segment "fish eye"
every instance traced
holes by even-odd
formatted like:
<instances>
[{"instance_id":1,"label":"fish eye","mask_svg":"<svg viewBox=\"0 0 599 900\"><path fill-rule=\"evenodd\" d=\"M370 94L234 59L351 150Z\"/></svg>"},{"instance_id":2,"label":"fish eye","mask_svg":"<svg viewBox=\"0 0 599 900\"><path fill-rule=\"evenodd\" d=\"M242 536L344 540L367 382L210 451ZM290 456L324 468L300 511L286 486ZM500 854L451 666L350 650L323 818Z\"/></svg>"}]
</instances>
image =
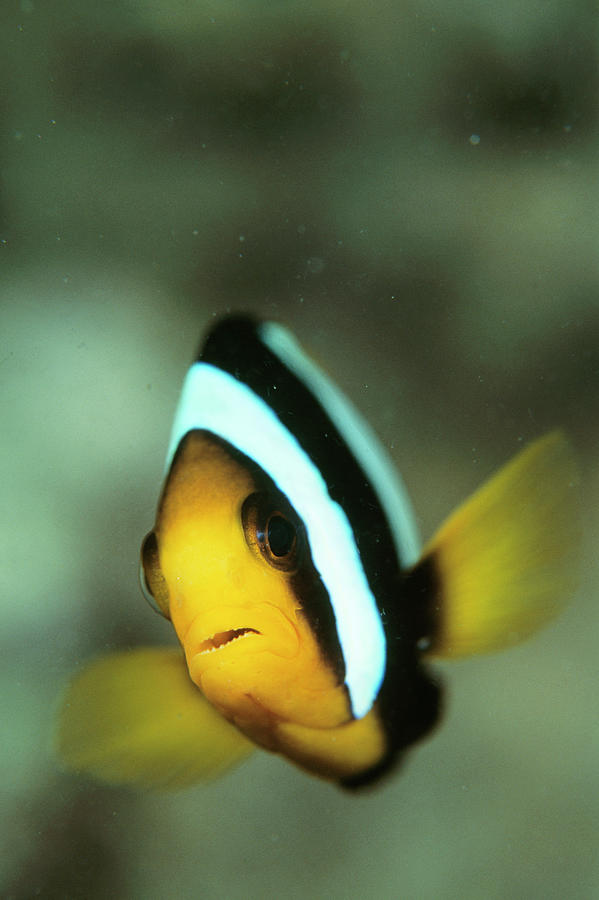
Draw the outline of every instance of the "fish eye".
<instances>
[{"instance_id":1,"label":"fish eye","mask_svg":"<svg viewBox=\"0 0 599 900\"><path fill-rule=\"evenodd\" d=\"M256 493L249 496L245 501L242 508L242 520L246 540L249 546L256 551L274 568L290 573L294 572L298 569L302 539L302 527L296 515L281 498L275 498L265 493Z\"/></svg>"},{"instance_id":2,"label":"fish eye","mask_svg":"<svg viewBox=\"0 0 599 900\"><path fill-rule=\"evenodd\" d=\"M270 517L267 523L266 530L266 540L273 555L277 558L287 556L293 551L296 541L296 531L294 525L284 516L280 512L275 512Z\"/></svg>"},{"instance_id":3,"label":"fish eye","mask_svg":"<svg viewBox=\"0 0 599 900\"><path fill-rule=\"evenodd\" d=\"M165 618L170 619L168 595L168 587L160 569L157 539L154 531L150 531L142 542L139 574L140 586L146 600L153 609Z\"/></svg>"}]
</instances>

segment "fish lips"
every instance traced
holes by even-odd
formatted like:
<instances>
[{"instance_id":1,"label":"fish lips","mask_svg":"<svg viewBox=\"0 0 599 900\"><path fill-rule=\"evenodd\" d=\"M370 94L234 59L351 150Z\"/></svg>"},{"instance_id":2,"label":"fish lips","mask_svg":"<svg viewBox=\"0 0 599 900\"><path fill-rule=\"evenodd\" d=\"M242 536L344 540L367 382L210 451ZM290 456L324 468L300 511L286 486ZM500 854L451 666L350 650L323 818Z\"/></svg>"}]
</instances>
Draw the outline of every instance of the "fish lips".
<instances>
[{"instance_id":1,"label":"fish lips","mask_svg":"<svg viewBox=\"0 0 599 900\"><path fill-rule=\"evenodd\" d=\"M256 604L249 607L219 607L199 613L194 619L184 635L179 635L189 663L193 659L198 665L209 664L212 659L224 654L234 653L242 649L244 653L257 653L268 652L283 658L291 659L298 655L300 648L300 638L297 628L279 608L270 604Z\"/></svg>"}]
</instances>

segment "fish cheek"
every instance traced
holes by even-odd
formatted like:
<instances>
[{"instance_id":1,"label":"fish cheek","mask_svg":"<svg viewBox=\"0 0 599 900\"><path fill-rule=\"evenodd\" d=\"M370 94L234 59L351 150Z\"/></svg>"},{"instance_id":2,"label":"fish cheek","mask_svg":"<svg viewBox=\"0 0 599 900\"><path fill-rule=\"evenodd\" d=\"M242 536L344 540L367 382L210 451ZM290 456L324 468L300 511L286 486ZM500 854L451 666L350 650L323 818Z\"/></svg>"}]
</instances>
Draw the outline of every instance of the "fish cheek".
<instances>
[{"instance_id":1,"label":"fish cheek","mask_svg":"<svg viewBox=\"0 0 599 900\"><path fill-rule=\"evenodd\" d=\"M327 591L316 569L308 552L297 571L290 579L291 587L297 599L297 615L318 647L323 665L328 667L338 685L343 685L345 677L345 664L338 636L333 608Z\"/></svg>"},{"instance_id":2,"label":"fish cheek","mask_svg":"<svg viewBox=\"0 0 599 900\"><path fill-rule=\"evenodd\" d=\"M298 555L288 561L275 554L255 540L247 540L247 521L245 521L246 539L254 560L247 563L248 578L246 586L254 600L255 616L252 620L262 635L264 652L249 660L245 674L247 691L258 704L283 720L323 728L336 727L352 718L344 681L345 667L337 635L334 617L328 594L313 563L307 540L297 526ZM290 625L296 634L294 647L286 632ZM288 539L285 533L277 535L279 542L276 550L282 549L281 541ZM272 521L272 513L267 509L261 521ZM282 614L275 622L270 620L275 609ZM261 626L261 615L267 617L268 625ZM286 517L293 521L292 514L283 508ZM262 502L250 497L252 504ZM248 641L247 650L252 649Z\"/></svg>"},{"instance_id":3,"label":"fish cheek","mask_svg":"<svg viewBox=\"0 0 599 900\"><path fill-rule=\"evenodd\" d=\"M345 666L338 638L334 614L328 593L314 564L305 525L285 496L265 477L260 490L249 495L243 502L241 515L246 542L262 569L268 569L275 586L285 598L278 601L289 619L296 623L300 621L305 625L303 646L310 645L312 652L314 641L322 653L318 668L329 667L340 685L345 679ZM312 661L317 654L311 652Z\"/></svg>"},{"instance_id":4,"label":"fish cheek","mask_svg":"<svg viewBox=\"0 0 599 900\"><path fill-rule=\"evenodd\" d=\"M241 595L232 587L226 591L221 604L212 604L210 610L197 616L190 628L184 629L175 610L173 620L185 649L191 679L226 718L239 724L252 739L256 739L256 730L264 733L260 742L264 744L266 732L278 721L288 721L320 728L334 727L351 718L346 692L322 651L310 624L301 610L289 577L250 556L243 560L245 576ZM207 652L201 649L208 634L225 628L250 629L256 631L222 643ZM238 569L233 577L238 580Z\"/></svg>"}]
</instances>

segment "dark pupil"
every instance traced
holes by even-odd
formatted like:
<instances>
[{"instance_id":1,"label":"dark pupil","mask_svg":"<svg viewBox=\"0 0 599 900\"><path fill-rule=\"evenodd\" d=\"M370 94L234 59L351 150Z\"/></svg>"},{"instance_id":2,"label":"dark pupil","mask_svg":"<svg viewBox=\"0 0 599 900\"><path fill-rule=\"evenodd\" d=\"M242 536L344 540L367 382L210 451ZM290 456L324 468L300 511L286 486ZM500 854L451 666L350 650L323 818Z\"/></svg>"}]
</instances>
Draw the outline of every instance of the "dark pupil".
<instances>
[{"instance_id":1,"label":"dark pupil","mask_svg":"<svg viewBox=\"0 0 599 900\"><path fill-rule=\"evenodd\" d=\"M274 556L279 557L286 556L293 548L295 537L295 529L292 523L287 519L281 515L273 515L268 522L267 535L270 550Z\"/></svg>"}]
</instances>

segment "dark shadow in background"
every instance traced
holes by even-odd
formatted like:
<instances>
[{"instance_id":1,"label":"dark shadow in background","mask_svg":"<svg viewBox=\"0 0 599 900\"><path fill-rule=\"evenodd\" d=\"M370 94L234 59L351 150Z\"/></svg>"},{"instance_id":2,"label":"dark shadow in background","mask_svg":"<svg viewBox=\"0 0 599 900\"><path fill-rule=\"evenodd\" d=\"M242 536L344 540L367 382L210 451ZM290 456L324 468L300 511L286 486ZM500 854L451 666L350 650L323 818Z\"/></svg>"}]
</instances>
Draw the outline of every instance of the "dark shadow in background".
<instances>
[{"instance_id":1,"label":"dark shadow in background","mask_svg":"<svg viewBox=\"0 0 599 900\"><path fill-rule=\"evenodd\" d=\"M357 99L350 68L344 64L343 46L322 25L314 26L298 23L298 28L277 34L256 32L249 38L229 33L227 39L204 32L170 44L149 38L117 40L111 35L72 35L56 48L57 90L61 98L85 116L95 109L98 115L129 121L133 127L143 127L153 141L174 154L196 153L203 144L216 145L220 152L269 153L287 147L293 154L316 137L341 139Z\"/></svg>"},{"instance_id":2,"label":"dark shadow in background","mask_svg":"<svg viewBox=\"0 0 599 900\"><path fill-rule=\"evenodd\" d=\"M491 43L487 35L477 32L456 34L456 45L463 47L463 53L455 55L441 86L438 113L446 134L453 137L456 143L463 143L464 133L471 132L484 135L485 145L500 155L538 153L546 150L567 148L595 138L599 119L599 50L593 33L584 30L577 19L561 32L559 43L539 43L532 53L509 56Z\"/></svg>"}]
</instances>

